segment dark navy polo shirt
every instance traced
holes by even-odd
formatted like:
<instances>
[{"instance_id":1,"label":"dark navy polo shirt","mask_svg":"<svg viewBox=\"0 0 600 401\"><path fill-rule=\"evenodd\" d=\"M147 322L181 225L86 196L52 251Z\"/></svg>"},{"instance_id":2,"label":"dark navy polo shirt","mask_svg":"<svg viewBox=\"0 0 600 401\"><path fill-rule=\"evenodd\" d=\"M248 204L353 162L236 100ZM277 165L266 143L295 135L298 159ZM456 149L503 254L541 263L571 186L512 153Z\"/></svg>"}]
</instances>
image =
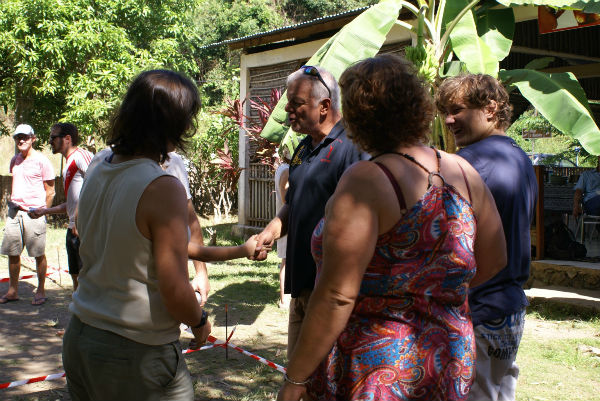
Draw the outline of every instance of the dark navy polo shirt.
<instances>
[{"instance_id":1,"label":"dark navy polo shirt","mask_svg":"<svg viewBox=\"0 0 600 401\"><path fill-rule=\"evenodd\" d=\"M535 173L531 161L522 149L508 136L493 135L457 151L457 154L466 159L478 172L491 191L501 218L506 238L508 265L488 281L469 290L469 301L474 325L509 315L523 309L528 303L522 287L529 277L531 256L530 226L534 215L538 191Z\"/></svg>"},{"instance_id":2,"label":"dark navy polo shirt","mask_svg":"<svg viewBox=\"0 0 600 401\"><path fill-rule=\"evenodd\" d=\"M295 149L289 169L289 186L286 196L286 202L289 208L285 282L285 293L291 293L292 298L298 297L303 289L313 289L316 273L316 268L311 252L311 239L314 228L323 216L326 203L335 190L338 182L345 170L356 161L370 158L368 154L359 151L346 136L344 128L340 120L334 127L328 135L313 149L311 136L306 136Z\"/></svg>"}]
</instances>

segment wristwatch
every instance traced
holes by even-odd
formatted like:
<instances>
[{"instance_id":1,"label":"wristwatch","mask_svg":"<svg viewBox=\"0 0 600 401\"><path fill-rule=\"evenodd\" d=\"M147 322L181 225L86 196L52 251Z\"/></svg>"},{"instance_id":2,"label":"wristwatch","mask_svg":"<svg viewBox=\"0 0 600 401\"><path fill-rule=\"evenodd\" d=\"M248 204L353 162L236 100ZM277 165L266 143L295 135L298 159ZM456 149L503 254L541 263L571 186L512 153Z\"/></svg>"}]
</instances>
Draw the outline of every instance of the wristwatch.
<instances>
[{"instance_id":1,"label":"wristwatch","mask_svg":"<svg viewBox=\"0 0 600 401\"><path fill-rule=\"evenodd\" d=\"M203 309L201 319L198 325L194 326L192 326L193 329L197 329L202 327L206 324L208 316L208 313L204 310Z\"/></svg>"}]
</instances>

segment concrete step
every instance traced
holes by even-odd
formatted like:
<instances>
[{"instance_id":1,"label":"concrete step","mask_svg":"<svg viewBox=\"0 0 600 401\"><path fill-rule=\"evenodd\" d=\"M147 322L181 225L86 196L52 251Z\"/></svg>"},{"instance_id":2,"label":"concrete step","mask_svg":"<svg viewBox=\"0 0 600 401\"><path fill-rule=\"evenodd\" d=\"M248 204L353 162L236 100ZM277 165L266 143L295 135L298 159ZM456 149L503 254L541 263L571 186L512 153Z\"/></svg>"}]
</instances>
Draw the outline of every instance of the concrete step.
<instances>
[{"instance_id":1,"label":"concrete step","mask_svg":"<svg viewBox=\"0 0 600 401\"><path fill-rule=\"evenodd\" d=\"M600 314L600 290L595 290L577 289L559 286L546 286L542 287L536 287L525 290L526 296L531 304L548 303L553 303L558 305L569 306L587 312L592 312Z\"/></svg>"}]
</instances>

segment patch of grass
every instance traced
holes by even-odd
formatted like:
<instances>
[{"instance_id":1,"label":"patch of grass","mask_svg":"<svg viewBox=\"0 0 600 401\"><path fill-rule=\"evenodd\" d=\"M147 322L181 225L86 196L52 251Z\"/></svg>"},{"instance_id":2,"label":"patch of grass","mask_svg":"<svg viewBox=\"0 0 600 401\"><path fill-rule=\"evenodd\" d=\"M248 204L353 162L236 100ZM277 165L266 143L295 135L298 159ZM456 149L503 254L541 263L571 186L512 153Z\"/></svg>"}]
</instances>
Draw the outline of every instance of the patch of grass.
<instances>
[{"instance_id":1,"label":"patch of grass","mask_svg":"<svg viewBox=\"0 0 600 401\"><path fill-rule=\"evenodd\" d=\"M600 395L597 390L600 386L600 363L598 358L589 353L581 351L580 346L600 347L600 337L589 333L600 333L600 324L597 318L577 315L575 310L552 307L548 308L535 308L527 314L525 326L526 330L520 345L517 357L517 361L520 371L517 388L517 401L547 400L568 401L582 400L589 401L600 401Z\"/></svg>"},{"instance_id":2,"label":"patch of grass","mask_svg":"<svg viewBox=\"0 0 600 401\"><path fill-rule=\"evenodd\" d=\"M597 391L600 386L600 364L591 357L583 354L576 349L581 341L563 340L546 341L523 338L517 360L521 372L517 388L517 397L518 401L531 400L562 400L567 401L584 400L589 401L600 400L600 396ZM585 343L598 345L600 341L585 341Z\"/></svg>"},{"instance_id":3,"label":"patch of grass","mask_svg":"<svg viewBox=\"0 0 600 401\"><path fill-rule=\"evenodd\" d=\"M43 325L47 327L54 328L54 327L58 327L59 322L58 319L50 319L52 320L47 320L43 322Z\"/></svg>"},{"instance_id":4,"label":"patch of grass","mask_svg":"<svg viewBox=\"0 0 600 401\"><path fill-rule=\"evenodd\" d=\"M539 319L546 320L571 321L576 320L589 323L594 324L600 327L600 317L597 312L591 309L588 309L577 307L570 305L561 305L543 300L533 300L531 304L527 309L528 314L530 314L534 317Z\"/></svg>"}]
</instances>

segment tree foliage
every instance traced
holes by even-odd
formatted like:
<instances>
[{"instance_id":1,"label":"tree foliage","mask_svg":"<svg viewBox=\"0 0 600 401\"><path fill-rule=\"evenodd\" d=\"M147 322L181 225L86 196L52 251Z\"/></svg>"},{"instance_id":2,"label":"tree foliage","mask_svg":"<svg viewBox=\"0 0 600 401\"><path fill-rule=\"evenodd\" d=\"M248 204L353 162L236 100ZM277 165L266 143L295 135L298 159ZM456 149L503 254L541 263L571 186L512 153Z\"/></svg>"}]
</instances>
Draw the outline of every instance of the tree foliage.
<instances>
[{"instance_id":1,"label":"tree foliage","mask_svg":"<svg viewBox=\"0 0 600 401\"><path fill-rule=\"evenodd\" d=\"M590 155L586 150L582 148L577 140L564 134L549 123L547 119L533 109L529 109L522 113L505 132L526 152L532 152L556 155L547 159L550 164L561 159L567 159L572 161L579 160L579 166L592 167L596 165L597 157ZM552 133L552 137L548 138L531 139L524 139L522 134L524 130L537 130L548 131Z\"/></svg>"},{"instance_id":2,"label":"tree foliage","mask_svg":"<svg viewBox=\"0 0 600 401\"><path fill-rule=\"evenodd\" d=\"M239 176L240 170L238 164L238 136L237 127L233 121L225 116L212 112L200 111L198 122L200 129L191 140L187 150L187 156L190 161L188 171L193 202L199 212L205 215L222 216L227 217L231 210L235 208L237 201L237 178L232 176ZM229 164L216 162L216 160L229 161Z\"/></svg>"},{"instance_id":3,"label":"tree foliage","mask_svg":"<svg viewBox=\"0 0 600 401\"><path fill-rule=\"evenodd\" d=\"M464 72L489 74L500 79L511 90L517 90L554 126L565 134L578 140L589 153L600 154L600 130L594 122L585 93L573 73L544 73L530 66L515 70L500 70L499 64L509 53L512 46L515 23L513 8L498 8L495 0L419 0L415 3L402 0L382 0L379 4L365 11L325 43L310 59L310 64L325 67L338 78L342 71L358 58L358 54L366 48L365 43L343 33L357 31L364 35L387 35L389 19L393 18L395 23L414 34L417 39L415 46L406 46L406 58L415 65L420 76L427 81L433 94L444 77ZM280 101L263 132L264 136L274 141L283 140L284 144L290 143L291 132L285 128L286 114ZM588 13L596 10L597 3L572 0L497 0L512 5L530 4L543 5L578 6ZM432 138L435 145L452 152L455 148L454 139L438 114L434 121ZM414 15L414 21L395 20L400 9L406 9ZM381 24L376 24L371 16L375 15L378 8L389 9L387 14L377 17ZM384 40L372 41L380 48Z\"/></svg>"},{"instance_id":4,"label":"tree foliage","mask_svg":"<svg viewBox=\"0 0 600 401\"><path fill-rule=\"evenodd\" d=\"M133 0L3 0L0 4L0 103L6 109L14 109L16 122L29 122L43 138L47 137L47 127L59 119L68 120L76 124L85 135L97 135L104 132L110 115L131 78L143 69L154 68L170 68L195 76L198 71L195 55L201 42L192 20L194 0L147 1Z\"/></svg>"},{"instance_id":5,"label":"tree foliage","mask_svg":"<svg viewBox=\"0 0 600 401\"><path fill-rule=\"evenodd\" d=\"M282 8L291 19L297 22L301 22L326 16L361 7L372 5L378 3L378 0L330 0L326 1L316 0L284 0L282 3Z\"/></svg>"},{"instance_id":6,"label":"tree foliage","mask_svg":"<svg viewBox=\"0 0 600 401\"><path fill-rule=\"evenodd\" d=\"M201 0L197 11L196 26L204 46L265 31L285 24L288 20L269 0L250 0L242 1L220 0ZM226 98L235 98L239 96L239 62L240 51L231 51L225 46L211 46L200 49L198 61L200 72L200 82L203 98L203 105L221 108Z\"/></svg>"},{"instance_id":7,"label":"tree foliage","mask_svg":"<svg viewBox=\"0 0 600 401\"><path fill-rule=\"evenodd\" d=\"M202 90L204 105L220 107L225 97L237 97L239 89L239 53L230 53L225 46L204 48L209 44L266 30L283 24L287 21L270 0L231 1L227 0L3 0L0 4L0 104L8 113L13 112L15 123L28 122L46 139L48 127L57 120L67 120L76 124L85 135L104 136L110 116L132 78L142 70L153 68L170 68L184 73L195 79ZM12 128L4 126L0 128L5 133Z\"/></svg>"}]
</instances>

